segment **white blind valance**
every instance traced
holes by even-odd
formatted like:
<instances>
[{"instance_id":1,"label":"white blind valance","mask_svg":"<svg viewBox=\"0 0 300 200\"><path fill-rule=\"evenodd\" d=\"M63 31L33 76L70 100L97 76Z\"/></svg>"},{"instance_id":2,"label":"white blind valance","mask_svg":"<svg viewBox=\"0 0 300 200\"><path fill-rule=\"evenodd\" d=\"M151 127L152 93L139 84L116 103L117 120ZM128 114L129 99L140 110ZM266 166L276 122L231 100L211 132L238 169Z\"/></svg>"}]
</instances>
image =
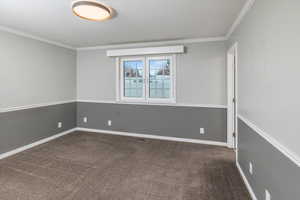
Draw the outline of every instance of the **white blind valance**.
<instances>
[{"instance_id":1,"label":"white blind valance","mask_svg":"<svg viewBox=\"0 0 300 200\"><path fill-rule=\"evenodd\" d=\"M173 54L184 53L184 47L183 45L179 45L177 46L173 46L155 47L138 48L128 49L121 49L107 50L107 56L110 57L129 56L141 55L145 55L166 54Z\"/></svg>"}]
</instances>

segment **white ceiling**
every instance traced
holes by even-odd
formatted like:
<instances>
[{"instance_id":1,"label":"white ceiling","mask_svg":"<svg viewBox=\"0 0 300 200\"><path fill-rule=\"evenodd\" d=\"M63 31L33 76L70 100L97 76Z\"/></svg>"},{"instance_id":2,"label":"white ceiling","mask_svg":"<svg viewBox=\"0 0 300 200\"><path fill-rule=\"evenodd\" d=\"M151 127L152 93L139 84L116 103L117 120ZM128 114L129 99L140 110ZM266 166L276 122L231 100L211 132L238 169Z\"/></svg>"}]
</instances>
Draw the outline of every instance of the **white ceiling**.
<instances>
[{"instance_id":1,"label":"white ceiling","mask_svg":"<svg viewBox=\"0 0 300 200\"><path fill-rule=\"evenodd\" d=\"M27 33L32 35L75 47L83 47L105 45L139 42L145 42L167 40L189 39L213 37L222 37L226 35L247 0L97 0L114 8L117 12L117 16L110 20L103 22L96 22L83 20L73 15L70 8L71 0L0 0L0 26L6 27Z\"/></svg>"}]
</instances>

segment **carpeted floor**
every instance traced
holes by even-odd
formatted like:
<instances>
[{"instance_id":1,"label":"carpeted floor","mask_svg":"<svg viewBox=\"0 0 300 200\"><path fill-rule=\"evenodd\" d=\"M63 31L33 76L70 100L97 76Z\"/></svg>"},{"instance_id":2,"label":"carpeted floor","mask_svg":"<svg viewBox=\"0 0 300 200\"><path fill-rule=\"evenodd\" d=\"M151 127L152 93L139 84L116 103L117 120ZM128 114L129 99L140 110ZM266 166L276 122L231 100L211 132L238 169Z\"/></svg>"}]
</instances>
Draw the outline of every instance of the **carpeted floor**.
<instances>
[{"instance_id":1,"label":"carpeted floor","mask_svg":"<svg viewBox=\"0 0 300 200\"><path fill-rule=\"evenodd\" d=\"M163 141L92 133L76 132L5 159L0 160L0 200L7 200L137 200L251 200L234 163L234 152L226 148L204 145Z\"/></svg>"}]
</instances>

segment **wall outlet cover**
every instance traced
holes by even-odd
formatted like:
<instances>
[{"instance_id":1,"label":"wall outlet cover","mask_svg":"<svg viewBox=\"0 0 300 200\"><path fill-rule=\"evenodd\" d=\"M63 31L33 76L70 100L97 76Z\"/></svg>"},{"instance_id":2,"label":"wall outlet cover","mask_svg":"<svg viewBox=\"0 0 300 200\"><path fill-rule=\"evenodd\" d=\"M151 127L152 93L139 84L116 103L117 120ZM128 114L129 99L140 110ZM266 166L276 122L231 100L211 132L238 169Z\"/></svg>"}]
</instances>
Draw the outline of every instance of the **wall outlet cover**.
<instances>
[{"instance_id":1,"label":"wall outlet cover","mask_svg":"<svg viewBox=\"0 0 300 200\"><path fill-rule=\"evenodd\" d=\"M87 117L84 117L83 120L84 123L87 123L88 119Z\"/></svg>"},{"instance_id":2,"label":"wall outlet cover","mask_svg":"<svg viewBox=\"0 0 300 200\"><path fill-rule=\"evenodd\" d=\"M204 128L200 128L200 134L205 134L205 129Z\"/></svg>"},{"instance_id":3,"label":"wall outlet cover","mask_svg":"<svg viewBox=\"0 0 300 200\"><path fill-rule=\"evenodd\" d=\"M252 162L249 162L249 172L252 176L253 172L253 167Z\"/></svg>"},{"instance_id":4,"label":"wall outlet cover","mask_svg":"<svg viewBox=\"0 0 300 200\"><path fill-rule=\"evenodd\" d=\"M112 125L112 121L110 120L108 120L108 126L111 126Z\"/></svg>"},{"instance_id":5,"label":"wall outlet cover","mask_svg":"<svg viewBox=\"0 0 300 200\"><path fill-rule=\"evenodd\" d=\"M62 122L58 122L58 128L62 128Z\"/></svg>"},{"instance_id":6,"label":"wall outlet cover","mask_svg":"<svg viewBox=\"0 0 300 200\"><path fill-rule=\"evenodd\" d=\"M271 200L271 194L270 193L266 188L265 193L265 200Z\"/></svg>"}]
</instances>

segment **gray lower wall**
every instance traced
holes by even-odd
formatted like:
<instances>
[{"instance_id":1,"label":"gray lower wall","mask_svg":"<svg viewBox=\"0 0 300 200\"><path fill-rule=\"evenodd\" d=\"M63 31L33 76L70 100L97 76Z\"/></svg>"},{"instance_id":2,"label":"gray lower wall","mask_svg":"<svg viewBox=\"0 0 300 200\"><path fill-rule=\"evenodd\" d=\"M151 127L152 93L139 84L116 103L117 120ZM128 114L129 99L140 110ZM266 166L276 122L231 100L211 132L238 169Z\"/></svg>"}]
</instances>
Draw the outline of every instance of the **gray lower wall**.
<instances>
[{"instance_id":1,"label":"gray lower wall","mask_svg":"<svg viewBox=\"0 0 300 200\"><path fill-rule=\"evenodd\" d=\"M298 200L300 196L300 168L292 161L283 154L276 148L257 133L241 120L239 120L238 125L239 136L238 139L238 161L256 195L258 200L265 200L265 189L269 190L273 200ZM252 161L254 172L252 176L249 172L249 162Z\"/></svg>"},{"instance_id":2,"label":"gray lower wall","mask_svg":"<svg viewBox=\"0 0 300 200\"><path fill-rule=\"evenodd\" d=\"M0 113L0 154L4 153L73 128L77 126L85 128L120 131L154 135L184 138L207 140L222 142L226 142L226 109L222 108L179 107L175 106L142 105L120 104L93 103L76 102L63 104ZM199 129L200 127L205 128L206 133L200 136ZM58 122L63 122L63 128L57 128ZM112 120L112 127L107 126L107 120ZM88 117L88 123L83 123L83 117Z\"/></svg>"},{"instance_id":3,"label":"gray lower wall","mask_svg":"<svg viewBox=\"0 0 300 200\"><path fill-rule=\"evenodd\" d=\"M207 140L222 142L226 142L227 138L226 127L226 109L222 108L209 108L170 106L148 105L116 104L102 103L93 103L79 102L77 105L77 123L78 127L95 129L108 130L146 134L183 138ZM204 127L206 132L204 135L200 135L199 131L200 127ZM88 117L88 123L83 122L83 117ZM112 120L112 126L107 125L107 120Z\"/></svg>"},{"instance_id":4,"label":"gray lower wall","mask_svg":"<svg viewBox=\"0 0 300 200\"><path fill-rule=\"evenodd\" d=\"M69 103L49 106L29 109L9 112L0 113L0 154L4 153L45 138L52 136L56 134L76 127L76 102L72 103ZM63 127L59 129L57 126L58 122L63 122Z\"/></svg>"}]
</instances>

